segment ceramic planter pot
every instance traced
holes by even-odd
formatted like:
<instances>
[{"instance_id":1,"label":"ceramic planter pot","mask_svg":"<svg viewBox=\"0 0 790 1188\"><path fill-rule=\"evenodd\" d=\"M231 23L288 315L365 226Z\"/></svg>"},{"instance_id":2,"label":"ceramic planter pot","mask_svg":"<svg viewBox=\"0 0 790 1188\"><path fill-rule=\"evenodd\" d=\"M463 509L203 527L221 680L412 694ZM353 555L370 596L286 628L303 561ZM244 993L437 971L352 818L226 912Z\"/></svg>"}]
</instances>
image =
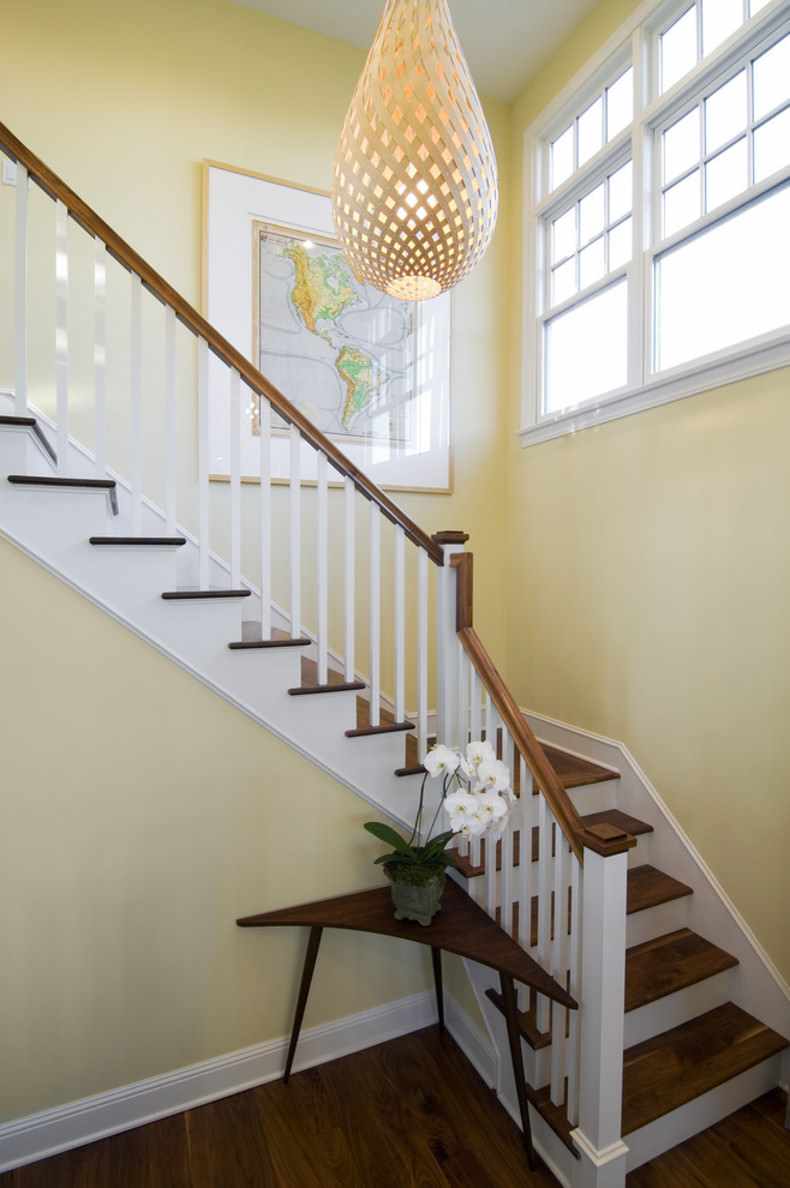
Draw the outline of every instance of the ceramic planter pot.
<instances>
[{"instance_id":1,"label":"ceramic planter pot","mask_svg":"<svg viewBox=\"0 0 790 1188\"><path fill-rule=\"evenodd\" d=\"M444 872L427 878L418 868L411 870L393 867L384 867L390 881L395 920L414 920L424 927L428 926L441 907L441 900L446 880Z\"/></svg>"}]
</instances>

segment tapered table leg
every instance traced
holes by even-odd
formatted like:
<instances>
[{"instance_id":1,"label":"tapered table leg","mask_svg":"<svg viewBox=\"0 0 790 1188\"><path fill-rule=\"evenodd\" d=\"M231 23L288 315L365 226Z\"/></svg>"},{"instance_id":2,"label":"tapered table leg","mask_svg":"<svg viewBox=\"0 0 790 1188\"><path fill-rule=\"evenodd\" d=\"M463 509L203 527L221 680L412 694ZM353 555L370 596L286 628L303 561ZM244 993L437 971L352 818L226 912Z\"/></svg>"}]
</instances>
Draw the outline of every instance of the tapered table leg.
<instances>
[{"instance_id":1,"label":"tapered table leg","mask_svg":"<svg viewBox=\"0 0 790 1188\"><path fill-rule=\"evenodd\" d=\"M442 952L440 948L432 947L432 957L439 1027L440 1031L444 1033L445 1027L443 988L442 965Z\"/></svg>"},{"instance_id":2,"label":"tapered table leg","mask_svg":"<svg viewBox=\"0 0 790 1188\"><path fill-rule=\"evenodd\" d=\"M323 927L313 926L310 931L291 1037L286 1062L284 1077L284 1083L288 1083L303 1020L321 940Z\"/></svg>"},{"instance_id":3,"label":"tapered table leg","mask_svg":"<svg viewBox=\"0 0 790 1188\"><path fill-rule=\"evenodd\" d=\"M523 1139L530 1169L536 1171L537 1164L532 1141L523 1059L521 1034L518 1025L517 1002L513 978L505 973L500 972L500 984L514 1076L522 1124Z\"/></svg>"}]
</instances>

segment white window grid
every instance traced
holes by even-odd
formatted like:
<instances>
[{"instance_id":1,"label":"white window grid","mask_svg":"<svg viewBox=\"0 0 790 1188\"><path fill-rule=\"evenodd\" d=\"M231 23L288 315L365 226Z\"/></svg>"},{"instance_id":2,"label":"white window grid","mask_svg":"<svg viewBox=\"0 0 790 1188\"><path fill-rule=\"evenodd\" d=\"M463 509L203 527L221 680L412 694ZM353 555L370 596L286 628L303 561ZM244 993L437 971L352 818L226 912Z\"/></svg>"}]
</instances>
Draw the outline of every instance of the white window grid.
<instances>
[{"instance_id":1,"label":"white window grid","mask_svg":"<svg viewBox=\"0 0 790 1188\"><path fill-rule=\"evenodd\" d=\"M531 280L527 304L528 334L528 394L527 423L557 420L566 414L545 414L545 349L547 326L554 318L626 278L629 287L628 382L625 388L603 394L586 403L598 406L645 387L655 380L655 262L658 256L698 234L790 178L790 167L755 185L750 167L749 188L711 212L702 211L700 218L666 239L661 238L661 209L662 193L660 162L661 133L716 90L790 30L790 0L771 0L753 16L748 16L750 0L744 0L745 20L739 31L701 61L665 94L660 94L660 35L693 5L675 0L655 6L624 44L596 69L571 102L571 114L567 108L542 128L534 148L532 182L535 203L532 215ZM631 157L633 161L632 260L561 303L551 306L551 261L550 238L552 222ZM555 190L551 190L550 153L552 142L632 65L635 107L633 121ZM757 128L784 110L786 103L756 122L753 117L751 91L749 86L749 158L753 156L752 139ZM744 352L753 342L693 363L695 373L730 356ZM765 337L773 342L789 338L785 331Z\"/></svg>"},{"instance_id":2,"label":"white window grid","mask_svg":"<svg viewBox=\"0 0 790 1188\"><path fill-rule=\"evenodd\" d=\"M610 144L624 128L610 130L610 94L617 85L625 81L624 76L632 70L630 63L624 63L621 69L615 72L605 85L599 88L592 97L588 96L582 108L552 140L546 142L546 163L550 189L559 188L554 183L554 174L553 151L555 145L569 133L572 135L572 169L569 177L573 177L586 161L580 161L580 124L600 101L600 143L602 147Z\"/></svg>"},{"instance_id":3,"label":"white window grid","mask_svg":"<svg viewBox=\"0 0 790 1188\"><path fill-rule=\"evenodd\" d=\"M715 5L718 0L677 0L665 6L661 11L663 18L658 25L653 41L654 70L653 77L658 81L657 92L662 95L665 91L662 78L661 50L662 38L693 9L695 13L696 55L696 65L701 64L706 56L704 48L704 9L706 5ZM741 14L741 22L739 27L733 30L732 37L737 36L753 16L757 17L770 0L740 0ZM685 79L679 79L673 86L682 86Z\"/></svg>"},{"instance_id":4,"label":"white window grid","mask_svg":"<svg viewBox=\"0 0 790 1188\"><path fill-rule=\"evenodd\" d=\"M657 243L670 238L674 241L688 237L690 227L699 222L698 230L706 224L706 216L720 217L720 207L708 208L707 180L708 166L742 141L746 141L746 181L740 192L732 196L732 201L749 201L757 194L748 192L755 187L755 134L790 107L789 98L758 118L754 115L754 62L782 39L775 34L758 43L740 56L726 72L720 75L686 103L681 109L655 127L653 138L653 172L659 183L653 188L652 239ZM707 143L706 102L743 72L745 76L746 99L743 126L723 143L710 149ZM699 154L688 167L665 183L663 179L663 157L664 135L696 109L699 122ZM663 236L663 207L666 194L695 174L698 170L700 219L679 229L675 236ZM774 178L760 179L770 187L783 179L782 171ZM784 35L790 36L790 25Z\"/></svg>"}]
</instances>

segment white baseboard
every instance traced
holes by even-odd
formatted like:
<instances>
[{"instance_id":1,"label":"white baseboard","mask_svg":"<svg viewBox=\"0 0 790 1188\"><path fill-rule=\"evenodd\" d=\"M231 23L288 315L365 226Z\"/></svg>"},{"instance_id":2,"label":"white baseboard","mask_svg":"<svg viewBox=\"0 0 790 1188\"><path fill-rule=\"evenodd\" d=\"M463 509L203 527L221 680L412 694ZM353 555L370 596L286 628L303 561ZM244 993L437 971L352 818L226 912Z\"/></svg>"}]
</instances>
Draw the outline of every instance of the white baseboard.
<instances>
[{"instance_id":1,"label":"white baseboard","mask_svg":"<svg viewBox=\"0 0 790 1188\"><path fill-rule=\"evenodd\" d=\"M0 1173L274 1080L282 1076L289 1039L281 1037L70 1103L23 1117L0 1125ZM434 991L427 991L302 1031L294 1069L306 1069L426 1027L437 1021ZM466 1036L472 1025L458 1022L458 1013L451 1008L454 1034Z\"/></svg>"}]
</instances>

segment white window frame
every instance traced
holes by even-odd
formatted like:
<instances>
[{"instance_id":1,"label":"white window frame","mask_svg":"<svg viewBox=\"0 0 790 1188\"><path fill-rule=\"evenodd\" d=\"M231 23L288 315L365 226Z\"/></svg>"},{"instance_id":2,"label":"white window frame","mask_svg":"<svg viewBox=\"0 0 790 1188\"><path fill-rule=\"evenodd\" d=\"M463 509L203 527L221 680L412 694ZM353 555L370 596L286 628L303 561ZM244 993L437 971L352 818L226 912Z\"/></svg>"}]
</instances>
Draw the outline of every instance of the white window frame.
<instances>
[{"instance_id":1,"label":"white window frame","mask_svg":"<svg viewBox=\"0 0 790 1188\"><path fill-rule=\"evenodd\" d=\"M657 257L790 178L790 166L745 191L666 240L660 239L660 185L650 183L660 165L660 132L699 101L699 93L716 90L751 51L790 22L790 0L773 0L664 94L659 94L660 35L691 6L692 0L646 0L525 132L525 299L524 303L522 445L528 446L790 364L790 325L664 372L653 371L654 263ZM557 413L543 413L545 322L625 276L628 287L628 383L622 388ZM550 281L547 223L629 157L633 161L632 261L549 311L546 307ZM634 117L632 123L555 190L548 194L550 144L590 102L630 65L634 67Z\"/></svg>"}]
</instances>

